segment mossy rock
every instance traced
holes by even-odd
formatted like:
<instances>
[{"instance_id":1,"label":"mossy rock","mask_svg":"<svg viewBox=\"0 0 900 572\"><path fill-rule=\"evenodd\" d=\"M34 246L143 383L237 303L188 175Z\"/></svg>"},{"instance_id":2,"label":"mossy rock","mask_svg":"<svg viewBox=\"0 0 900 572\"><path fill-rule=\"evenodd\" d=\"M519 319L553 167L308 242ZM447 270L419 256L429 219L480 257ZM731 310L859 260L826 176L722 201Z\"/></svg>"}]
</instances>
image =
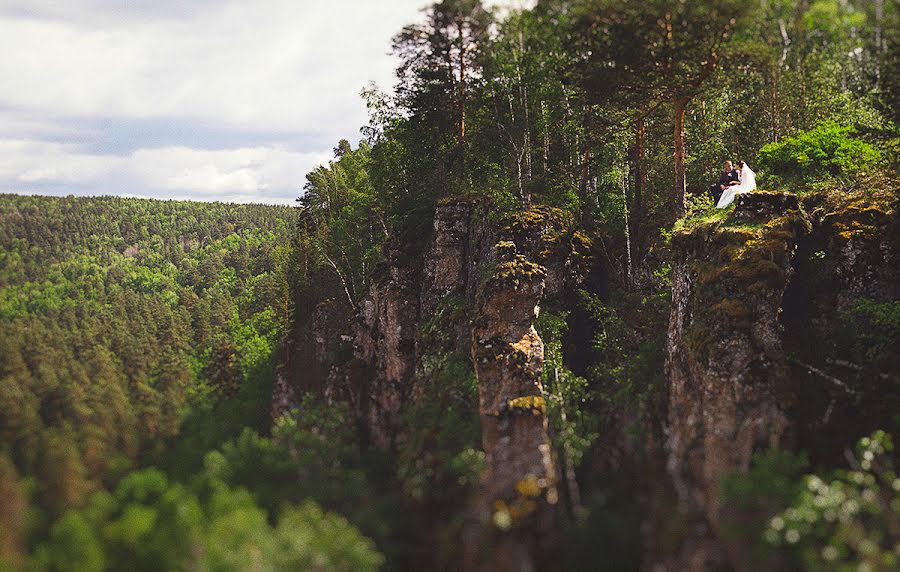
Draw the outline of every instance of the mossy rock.
<instances>
[{"instance_id":1,"label":"mossy rock","mask_svg":"<svg viewBox=\"0 0 900 572\"><path fill-rule=\"evenodd\" d=\"M469 192L458 195L453 195L440 199L437 203L437 207L458 206L473 206L482 203L487 202L486 196L482 193Z\"/></svg>"},{"instance_id":2,"label":"mossy rock","mask_svg":"<svg viewBox=\"0 0 900 572\"><path fill-rule=\"evenodd\" d=\"M798 198L794 193L765 191L757 191L741 194L735 198L735 207L728 219L730 221L762 221L785 215L790 211L798 211L800 206Z\"/></svg>"},{"instance_id":3,"label":"mossy rock","mask_svg":"<svg viewBox=\"0 0 900 572\"><path fill-rule=\"evenodd\" d=\"M542 235L550 231L561 233L571 228L573 223L571 214L561 209L542 205L535 205L527 210L518 212L513 215L501 233L515 238L532 235L537 231Z\"/></svg>"},{"instance_id":4,"label":"mossy rock","mask_svg":"<svg viewBox=\"0 0 900 572\"><path fill-rule=\"evenodd\" d=\"M515 255L512 259L498 264L494 273L487 281L484 286L484 292L488 294L509 288L519 288L529 283L542 282L546 276L546 269L541 265L531 261L521 255Z\"/></svg>"},{"instance_id":5,"label":"mossy rock","mask_svg":"<svg viewBox=\"0 0 900 572\"><path fill-rule=\"evenodd\" d=\"M508 400L506 404L506 411L510 413L525 414L531 414L535 416L541 416L546 414L546 405L544 397L537 395L527 395Z\"/></svg>"},{"instance_id":6,"label":"mossy rock","mask_svg":"<svg viewBox=\"0 0 900 572\"><path fill-rule=\"evenodd\" d=\"M826 214L823 220L823 224L832 229L832 234L844 241L855 239L870 240L880 238L882 228L890 223L891 213L882 206L863 200L859 200L838 208Z\"/></svg>"}]
</instances>

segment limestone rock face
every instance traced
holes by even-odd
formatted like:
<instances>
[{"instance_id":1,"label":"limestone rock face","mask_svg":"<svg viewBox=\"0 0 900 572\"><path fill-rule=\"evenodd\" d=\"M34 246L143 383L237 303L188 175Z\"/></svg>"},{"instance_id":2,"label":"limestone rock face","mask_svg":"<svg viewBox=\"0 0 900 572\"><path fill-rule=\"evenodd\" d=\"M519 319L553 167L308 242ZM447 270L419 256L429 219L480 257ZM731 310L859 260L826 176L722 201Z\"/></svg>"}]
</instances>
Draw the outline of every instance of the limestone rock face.
<instances>
[{"instance_id":1,"label":"limestone rock face","mask_svg":"<svg viewBox=\"0 0 900 572\"><path fill-rule=\"evenodd\" d=\"M536 207L498 225L478 198L458 197L437 204L431 232L424 245L394 245L386 250L386 259L372 277L352 322L352 356L341 356L345 320L334 320L327 305L312 311L312 354L328 373L323 394L347 401L375 447L399 450L409 436L403 419L439 382L443 365L452 360L471 367L477 379L485 466L477 493L468 505L470 522L463 526L465 557L472 568L535 570L553 543L556 500L556 479L541 383L544 345L534 327L541 303L558 303L582 281L589 258L590 240L573 229L569 215L558 209Z\"/></svg>"},{"instance_id":2,"label":"limestone rock face","mask_svg":"<svg viewBox=\"0 0 900 572\"><path fill-rule=\"evenodd\" d=\"M423 263L422 288L420 304L422 314L427 316L436 311L442 300L449 296L459 295L465 292L468 279L467 270L467 261L470 245L470 234L473 210L473 205L464 201L439 205L435 213L431 245L425 254Z\"/></svg>"},{"instance_id":3,"label":"limestone rock face","mask_svg":"<svg viewBox=\"0 0 900 572\"><path fill-rule=\"evenodd\" d=\"M892 371L890 363L853 363L848 357L854 350L841 345L848 332L840 333L859 300L871 304L891 303L900 297L900 271L897 263L898 227L892 199L886 194L809 194L801 200L789 193L762 192L738 196L734 211L725 222L700 223L673 236L672 301L667 343L668 419L666 431L667 468L683 507L699 517L693 534L685 540L672 568L697 570L740 569L747 560L742 547L728 544L722 528L736 509L721 504L719 480L730 472L747 470L754 452L769 447L800 448L830 458L841 453L830 444L846 442L848 432L864 432L891 418L900 403L888 385L893 378L878 371Z\"/></svg>"},{"instance_id":4,"label":"limestone rock face","mask_svg":"<svg viewBox=\"0 0 900 572\"><path fill-rule=\"evenodd\" d=\"M469 543L482 546L471 548L473 564L494 570L534 570L539 556L552 531L557 494L555 486L556 470L552 459L545 404L541 384L544 346L534 327L545 286L546 269L517 253L512 242L500 242L497 247L500 261L494 274L485 282L480 296L472 334L472 356L478 381L485 465L475 517L477 524L470 533ZM477 553L480 548L489 548L489 561L482 560Z\"/></svg>"},{"instance_id":5,"label":"limestone rock face","mask_svg":"<svg viewBox=\"0 0 900 572\"><path fill-rule=\"evenodd\" d=\"M687 543L688 549L681 564L696 569L714 569L725 557L715 539L720 524L719 479L728 472L747 469L754 451L783 443L789 436L790 424L779 389L789 375L788 363L781 346L779 315L782 297L792 273L792 255L800 237L808 230L807 222L793 201L779 194L761 195L752 201L738 202L733 216L723 225L714 223L674 236L672 305L667 344L667 371L669 404L667 438L668 469L682 503L705 516L698 538ZM757 225L744 226L749 219Z\"/></svg>"},{"instance_id":6,"label":"limestone rock face","mask_svg":"<svg viewBox=\"0 0 900 572\"><path fill-rule=\"evenodd\" d=\"M478 384L485 466L478 495L473 504L472 521L466 532L465 547L468 567L495 570L531 570L546 567L556 538L557 470L554 462L541 380L545 347L534 326L542 304L560 304L568 293L583 280L589 260L589 240L571 229L571 221L558 209L536 207L520 214L502 229L491 259L495 261L491 273L481 285L475 302L471 333L472 357Z\"/></svg>"},{"instance_id":7,"label":"limestone rock face","mask_svg":"<svg viewBox=\"0 0 900 572\"><path fill-rule=\"evenodd\" d=\"M379 276L373 280L368 292L359 305L359 315L354 325L355 351L357 358L368 366L368 382L366 388L365 422L374 443L379 447L390 448L401 424L400 416L403 404L414 397L415 389L412 382L415 360L415 334L419 315L418 298L419 269L415 260L400 250L395 249L388 252L388 259Z\"/></svg>"},{"instance_id":8,"label":"limestone rock face","mask_svg":"<svg viewBox=\"0 0 900 572\"><path fill-rule=\"evenodd\" d=\"M454 334L442 340L441 352L468 354L470 339L467 301L477 282L477 255L484 251L480 244L486 232L482 219L476 216L478 201L458 199L439 204L436 208L430 240L419 253L405 247L388 250L387 259L361 302L354 333L356 358L365 366L366 398L363 416L375 446L389 448L404 437L402 413L423 396L428 378L422 371L422 360L434 350L429 339L422 335L422 324L442 313L451 302L459 310L445 320Z\"/></svg>"}]
</instances>

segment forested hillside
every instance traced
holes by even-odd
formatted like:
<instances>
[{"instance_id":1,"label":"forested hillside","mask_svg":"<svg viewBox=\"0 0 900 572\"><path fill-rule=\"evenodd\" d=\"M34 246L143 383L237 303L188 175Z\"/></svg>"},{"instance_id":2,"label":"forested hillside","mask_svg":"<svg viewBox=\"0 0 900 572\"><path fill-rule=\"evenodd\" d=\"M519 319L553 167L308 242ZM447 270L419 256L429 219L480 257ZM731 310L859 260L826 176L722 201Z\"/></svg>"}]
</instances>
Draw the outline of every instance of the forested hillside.
<instances>
[{"instance_id":1,"label":"forested hillside","mask_svg":"<svg viewBox=\"0 0 900 572\"><path fill-rule=\"evenodd\" d=\"M893 439L900 435L900 223L898 219L900 12L895 2L836 0L709 1L539 0L531 8L490 9L477 0L443 0L430 5L392 40L399 63L395 89L363 88L370 115L358 144L337 141L333 159L308 174L296 208L94 198L0 197L0 562L11 569L50 570L769 570L896 570L900 564L900 489ZM744 162L734 203L718 205L713 195L725 161Z\"/></svg>"},{"instance_id":2,"label":"forested hillside","mask_svg":"<svg viewBox=\"0 0 900 572\"><path fill-rule=\"evenodd\" d=\"M0 555L15 568L25 563L26 549L35 555L26 564L37 569L175 569L190 561L197 566L244 568L254 556L238 543L241 537L278 537L264 559L289 567L309 556L279 545L309 526L342 527L310 504L282 516L288 531L270 531L265 511L244 493L233 492L213 477L187 488L189 479L204 470L204 455L249 427L268 433L270 394L289 313L288 268L296 217L292 208L114 198L56 198L3 195L0 199L0 358L2 366L0 389L0 488L3 492ZM80 513L65 511L83 506Z\"/></svg>"}]
</instances>

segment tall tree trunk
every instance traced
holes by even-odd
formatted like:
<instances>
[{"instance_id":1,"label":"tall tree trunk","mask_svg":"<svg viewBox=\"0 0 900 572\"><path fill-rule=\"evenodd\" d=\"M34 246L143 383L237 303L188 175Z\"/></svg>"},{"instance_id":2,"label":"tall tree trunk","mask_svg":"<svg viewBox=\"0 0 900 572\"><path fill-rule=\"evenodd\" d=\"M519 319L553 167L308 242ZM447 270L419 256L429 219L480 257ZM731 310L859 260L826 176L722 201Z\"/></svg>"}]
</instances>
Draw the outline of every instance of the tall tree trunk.
<instances>
[{"instance_id":1,"label":"tall tree trunk","mask_svg":"<svg viewBox=\"0 0 900 572\"><path fill-rule=\"evenodd\" d=\"M809 129L808 116L807 79L805 60L805 52L807 48L806 26L803 20L806 13L809 9L809 0L801 0L796 4L793 25L797 48L795 49L796 57L796 69L800 78L800 110L799 110L801 129Z\"/></svg>"},{"instance_id":2,"label":"tall tree trunk","mask_svg":"<svg viewBox=\"0 0 900 572\"><path fill-rule=\"evenodd\" d=\"M622 194L623 202L624 225L626 248L626 283L628 287L633 286L633 265L632 250L631 219L628 206L627 187L627 182L624 174L620 179L620 185Z\"/></svg>"},{"instance_id":3,"label":"tall tree trunk","mask_svg":"<svg viewBox=\"0 0 900 572\"><path fill-rule=\"evenodd\" d=\"M645 120L642 116L635 119L634 126L634 145L632 149L631 167L634 187L631 211L631 236L636 250L640 250L640 227L642 222L643 204L643 196L646 185L646 173L644 165L645 145Z\"/></svg>"},{"instance_id":4,"label":"tall tree trunk","mask_svg":"<svg viewBox=\"0 0 900 572\"><path fill-rule=\"evenodd\" d=\"M458 112L459 116L458 151L459 157L460 181L464 180L465 172L465 113L466 91L466 60L465 62L466 50L462 22L457 22L459 37L460 61L459 103L459 108Z\"/></svg>"},{"instance_id":5,"label":"tall tree trunk","mask_svg":"<svg viewBox=\"0 0 900 572\"><path fill-rule=\"evenodd\" d=\"M517 66L517 71L519 87L520 103L523 111L524 125L524 134L523 132L525 159L526 176L529 184L532 176L532 165L530 133L530 127L529 106L527 88L524 83L522 72L522 65L524 58L524 33L520 30L518 35L519 45L519 50Z\"/></svg>"},{"instance_id":6,"label":"tall tree trunk","mask_svg":"<svg viewBox=\"0 0 900 572\"><path fill-rule=\"evenodd\" d=\"M675 173L674 206L676 217L682 216L686 210L685 198L686 190L685 165L684 136L684 125L685 111L690 98L686 97L680 97L674 101L674 161Z\"/></svg>"},{"instance_id":7,"label":"tall tree trunk","mask_svg":"<svg viewBox=\"0 0 900 572\"><path fill-rule=\"evenodd\" d=\"M876 89L881 88L882 70L884 52L883 31L884 7L884 0L875 0L874 6L875 16L874 34L875 50L875 60L876 66L875 70L876 82Z\"/></svg>"},{"instance_id":8,"label":"tall tree trunk","mask_svg":"<svg viewBox=\"0 0 900 572\"><path fill-rule=\"evenodd\" d=\"M579 197L580 201L579 216L579 222L582 226L586 219L589 182L589 164L590 156L589 152L585 149L582 154L581 161L581 172L579 184Z\"/></svg>"},{"instance_id":9,"label":"tall tree trunk","mask_svg":"<svg viewBox=\"0 0 900 572\"><path fill-rule=\"evenodd\" d=\"M779 135L779 89L780 69L776 67L772 70L771 83L771 142L777 142Z\"/></svg>"},{"instance_id":10,"label":"tall tree trunk","mask_svg":"<svg viewBox=\"0 0 900 572\"><path fill-rule=\"evenodd\" d=\"M541 99L541 107L543 127L543 148L542 152L543 166L543 174L546 174L548 170L550 141L549 134L549 116L547 110L546 102Z\"/></svg>"}]
</instances>

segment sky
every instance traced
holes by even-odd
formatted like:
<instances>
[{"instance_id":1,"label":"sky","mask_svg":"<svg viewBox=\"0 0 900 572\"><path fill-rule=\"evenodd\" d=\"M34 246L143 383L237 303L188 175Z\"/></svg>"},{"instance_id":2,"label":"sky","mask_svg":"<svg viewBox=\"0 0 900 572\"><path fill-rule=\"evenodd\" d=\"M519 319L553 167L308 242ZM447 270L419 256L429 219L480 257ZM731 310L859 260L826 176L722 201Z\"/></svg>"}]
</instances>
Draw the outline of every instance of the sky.
<instances>
[{"instance_id":1,"label":"sky","mask_svg":"<svg viewBox=\"0 0 900 572\"><path fill-rule=\"evenodd\" d=\"M356 144L367 112L358 92L371 80L387 91L393 86L396 61L389 53L391 37L407 24L422 20L422 0L0 0L0 139L0 193L63 195L116 195L174 199L292 204L301 192L306 172L332 158L332 149L342 137Z\"/></svg>"}]
</instances>

